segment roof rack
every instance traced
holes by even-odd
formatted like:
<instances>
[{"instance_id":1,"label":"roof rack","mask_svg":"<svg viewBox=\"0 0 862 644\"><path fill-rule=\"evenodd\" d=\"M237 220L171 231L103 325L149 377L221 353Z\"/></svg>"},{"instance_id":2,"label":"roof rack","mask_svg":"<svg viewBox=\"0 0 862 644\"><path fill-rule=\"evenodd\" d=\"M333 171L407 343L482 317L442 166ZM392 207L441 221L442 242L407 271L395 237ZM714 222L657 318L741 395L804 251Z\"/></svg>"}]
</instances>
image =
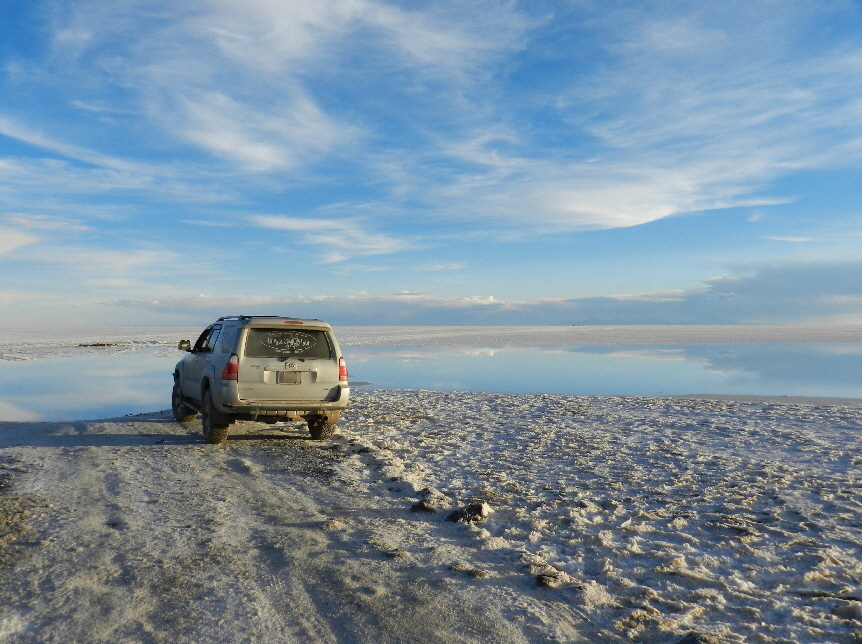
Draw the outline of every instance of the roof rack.
<instances>
[{"instance_id":1,"label":"roof rack","mask_svg":"<svg viewBox=\"0 0 862 644\"><path fill-rule=\"evenodd\" d=\"M241 320L259 318L280 318L286 316L257 316L239 315L234 316L226 316L220 317L218 321L235 320Z\"/></svg>"},{"instance_id":2,"label":"roof rack","mask_svg":"<svg viewBox=\"0 0 862 644\"><path fill-rule=\"evenodd\" d=\"M218 321L235 320L267 319L301 319L288 316L260 315L237 315L235 316L224 316L220 317ZM321 320L313 319L316 321L320 321Z\"/></svg>"}]
</instances>

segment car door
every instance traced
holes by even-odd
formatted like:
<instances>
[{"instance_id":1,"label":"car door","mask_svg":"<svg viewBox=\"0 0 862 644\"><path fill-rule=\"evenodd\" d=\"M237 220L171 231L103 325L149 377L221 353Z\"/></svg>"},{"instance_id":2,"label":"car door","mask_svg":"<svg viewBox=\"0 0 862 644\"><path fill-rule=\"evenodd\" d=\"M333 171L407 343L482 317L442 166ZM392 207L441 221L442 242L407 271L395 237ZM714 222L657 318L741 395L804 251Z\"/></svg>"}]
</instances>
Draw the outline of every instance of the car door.
<instances>
[{"instance_id":1,"label":"car door","mask_svg":"<svg viewBox=\"0 0 862 644\"><path fill-rule=\"evenodd\" d=\"M191 354L186 360L183 375L183 391L186 396L201 402L201 381L212 359L213 351L221 331L221 325L211 325L200 336L192 349Z\"/></svg>"}]
</instances>

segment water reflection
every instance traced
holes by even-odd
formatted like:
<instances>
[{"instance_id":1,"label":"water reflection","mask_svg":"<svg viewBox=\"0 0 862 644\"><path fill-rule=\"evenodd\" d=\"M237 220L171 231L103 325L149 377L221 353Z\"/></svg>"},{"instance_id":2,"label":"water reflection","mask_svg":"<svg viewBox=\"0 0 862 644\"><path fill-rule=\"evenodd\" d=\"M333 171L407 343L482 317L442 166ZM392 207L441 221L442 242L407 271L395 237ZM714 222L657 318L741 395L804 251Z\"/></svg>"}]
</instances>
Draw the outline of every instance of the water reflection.
<instances>
[{"instance_id":1,"label":"water reflection","mask_svg":"<svg viewBox=\"0 0 862 644\"><path fill-rule=\"evenodd\" d=\"M712 345L584 346L532 348L398 347L343 347L353 384L384 388L590 395L629 395L728 394L820 396L862 398L862 347L857 344L833 343L725 343ZM0 361L0 420L74 420L114 417L169 408L171 373L180 354L160 346L111 355L100 354L25 361Z\"/></svg>"},{"instance_id":2,"label":"water reflection","mask_svg":"<svg viewBox=\"0 0 862 644\"><path fill-rule=\"evenodd\" d=\"M353 379L368 381L380 388L420 388L438 390L466 390L521 393L552 393L590 395L638 395L649 396L705 393L780 396L788 395L862 398L862 346L854 343L725 343L689 345L599 346L592 345L534 348L409 348L361 347L346 349Z\"/></svg>"},{"instance_id":3,"label":"water reflection","mask_svg":"<svg viewBox=\"0 0 862 644\"><path fill-rule=\"evenodd\" d=\"M90 355L26 361L0 361L0 420L75 420L113 417L154 411L169 408L170 402L171 374L179 356L166 353L163 348L148 348L112 355L95 353Z\"/></svg>"}]
</instances>

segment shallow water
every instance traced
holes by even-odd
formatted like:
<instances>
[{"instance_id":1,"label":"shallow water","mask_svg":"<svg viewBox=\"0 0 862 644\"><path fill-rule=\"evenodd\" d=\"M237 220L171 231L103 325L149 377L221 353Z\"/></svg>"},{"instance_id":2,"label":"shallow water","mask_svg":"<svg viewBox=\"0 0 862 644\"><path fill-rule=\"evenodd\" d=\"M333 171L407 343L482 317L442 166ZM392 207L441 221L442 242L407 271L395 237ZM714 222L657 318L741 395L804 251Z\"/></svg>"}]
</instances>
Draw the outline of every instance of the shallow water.
<instances>
[{"instance_id":1,"label":"shallow water","mask_svg":"<svg viewBox=\"0 0 862 644\"><path fill-rule=\"evenodd\" d=\"M353 386L389 389L463 390L491 392L653 396L695 394L735 394L773 396L816 396L862 398L862 346L855 343L731 343L690 345L527 347L496 348L478 347L343 347ZM16 361L0 360L0 420L77 420L121 416L169 408L172 369L181 354L162 346L123 351Z\"/></svg>"}]
</instances>

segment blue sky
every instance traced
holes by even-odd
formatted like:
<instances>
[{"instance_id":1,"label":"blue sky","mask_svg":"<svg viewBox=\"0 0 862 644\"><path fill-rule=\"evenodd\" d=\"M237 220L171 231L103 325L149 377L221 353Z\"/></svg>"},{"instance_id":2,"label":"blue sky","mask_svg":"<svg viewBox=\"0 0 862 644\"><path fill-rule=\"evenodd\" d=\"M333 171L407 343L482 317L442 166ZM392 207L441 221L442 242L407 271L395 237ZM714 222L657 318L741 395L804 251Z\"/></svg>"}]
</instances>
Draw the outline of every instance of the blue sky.
<instances>
[{"instance_id":1,"label":"blue sky","mask_svg":"<svg viewBox=\"0 0 862 644\"><path fill-rule=\"evenodd\" d=\"M643 2L604 0L421 2L366 0L0 1L0 309L5 325L141 326L198 325L222 314L251 313L319 317L338 324L862 323L862 4L848 1Z\"/></svg>"}]
</instances>

